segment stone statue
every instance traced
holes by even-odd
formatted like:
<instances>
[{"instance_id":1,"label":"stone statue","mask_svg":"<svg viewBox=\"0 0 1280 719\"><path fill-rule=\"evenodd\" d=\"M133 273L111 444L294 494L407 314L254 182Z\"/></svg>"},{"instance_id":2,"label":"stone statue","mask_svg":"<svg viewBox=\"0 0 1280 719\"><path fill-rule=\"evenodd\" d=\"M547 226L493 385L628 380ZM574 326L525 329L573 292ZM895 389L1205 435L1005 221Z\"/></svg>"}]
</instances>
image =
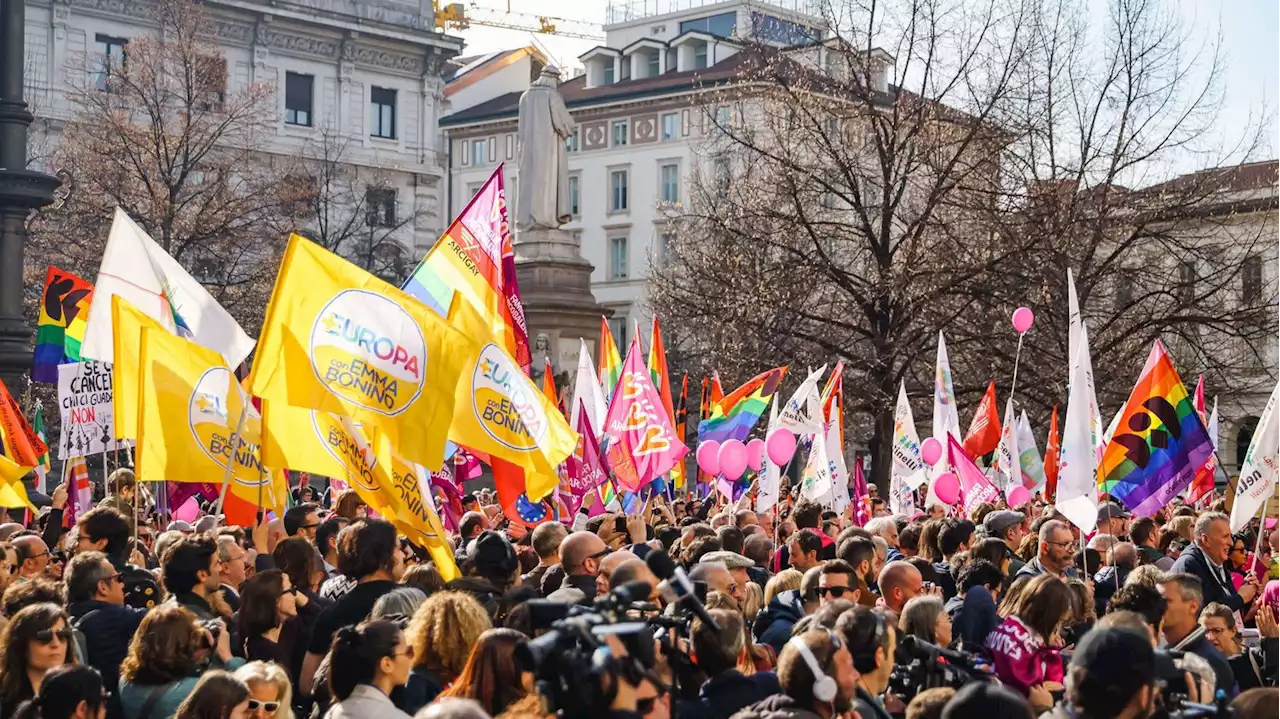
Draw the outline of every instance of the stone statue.
<instances>
[{"instance_id":1,"label":"stone statue","mask_svg":"<svg viewBox=\"0 0 1280 719\"><path fill-rule=\"evenodd\" d=\"M556 374L556 360L551 351L551 340L549 335L545 333L537 333L531 355L530 377L540 389L541 384L549 359L553 376Z\"/></svg>"},{"instance_id":2,"label":"stone statue","mask_svg":"<svg viewBox=\"0 0 1280 719\"><path fill-rule=\"evenodd\" d=\"M574 122L558 92L559 70L550 64L520 97L518 115L518 192L516 202L516 230L557 229L572 219L568 187L568 166L565 140L572 134Z\"/></svg>"}]
</instances>

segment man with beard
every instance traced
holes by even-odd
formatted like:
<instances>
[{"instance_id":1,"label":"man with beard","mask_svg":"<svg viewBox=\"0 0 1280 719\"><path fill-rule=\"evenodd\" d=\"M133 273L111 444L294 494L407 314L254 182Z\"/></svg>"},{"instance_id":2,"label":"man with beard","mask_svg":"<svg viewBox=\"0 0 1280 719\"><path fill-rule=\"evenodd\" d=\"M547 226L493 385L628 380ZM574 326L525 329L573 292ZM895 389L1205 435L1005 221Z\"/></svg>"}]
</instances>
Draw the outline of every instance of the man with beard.
<instances>
[{"instance_id":1,"label":"man with beard","mask_svg":"<svg viewBox=\"0 0 1280 719\"><path fill-rule=\"evenodd\" d=\"M735 719L828 719L851 711L858 675L853 666L852 656L837 633L825 630L811 630L793 637L787 642L778 659L778 678L783 691L756 703L732 715Z\"/></svg>"},{"instance_id":2,"label":"man with beard","mask_svg":"<svg viewBox=\"0 0 1280 719\"><path fill-rule=\"evenodd\" d=\"M1065 698L1046 717L1053 719L1146 719L1151 715L1154 700L1156 671L1154 651L1148 638L1131 629L1096 627L1085 635L1075 649L1067 672Z\"/></svg>"}]
</instances>

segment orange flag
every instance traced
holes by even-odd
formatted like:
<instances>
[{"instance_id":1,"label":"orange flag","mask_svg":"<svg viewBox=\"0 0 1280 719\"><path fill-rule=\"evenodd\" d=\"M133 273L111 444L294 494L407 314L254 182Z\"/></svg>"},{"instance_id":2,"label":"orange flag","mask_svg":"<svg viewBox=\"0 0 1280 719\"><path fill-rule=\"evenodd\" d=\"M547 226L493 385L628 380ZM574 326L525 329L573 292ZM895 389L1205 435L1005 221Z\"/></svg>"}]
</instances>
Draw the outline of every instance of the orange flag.
<instances>
[{"instance_id":1,"label":"orange flag","mask_svg":"<svg viewBox=\"0 0 1280 719\"><path fill-rule=\"evenodd\" d=\"M1001 427L996 404L997 402L994 381L991 381L976 411L963 443L964 450L971 458L976 459L997 449L1000 443Z\"/></svg>"},{"instance_id":2,"label":"orange flag","mask_svg":"<svg viewBox=\"0 0 1280 719\"><path fill-rule=\"evenodd\" d=\"M1051 423L1046 444L1046 452L1044 462L1044 471L1046 479L1046 486L1045 499L1052 503L1055 499L1059 469L1060 449L1060 443L1058 421L1058 408L1055 404L1052 412Z\"/></svg>"}]
</instances>

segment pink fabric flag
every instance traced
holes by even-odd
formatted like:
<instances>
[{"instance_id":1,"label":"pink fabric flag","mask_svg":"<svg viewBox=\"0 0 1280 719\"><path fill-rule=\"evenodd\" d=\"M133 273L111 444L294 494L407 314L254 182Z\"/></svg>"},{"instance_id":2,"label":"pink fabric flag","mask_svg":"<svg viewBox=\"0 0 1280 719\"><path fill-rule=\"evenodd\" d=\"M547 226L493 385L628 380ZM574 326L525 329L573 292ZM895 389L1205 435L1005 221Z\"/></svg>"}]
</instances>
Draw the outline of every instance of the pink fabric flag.
<instances>
[{"instance_id":1,"label":"pink fabric flag","mask_svg":"<svg viewBox=\"0 0 1280 719\"><path fill-rule=\"evenodd\" d=\"M575 453L567 458L565 465L567 484L573 497L578 498L579 505L583 495L604 483L608 477L602 466L598 442L585 413L579 415L576 430L581 435Z\"/></svg>"},{"instance_id":2,"label":"pink fabric flag","mask_svg":"<svg viewBox=\"0 0 1280 719\"><path fill-rule=\"evenodd\" d=\"M635 492L672 469L688 453L688 447L678 439L644 361L637 336L632 343L622 367L622 372L607 412L602 440L606 460L617 481L619 490Z\"/></svg>"},{"instance_id":3,"label":"pink fabric flag","mask_svg":"<svg viewBox=\"0 0 1280 719\"><path fill-rule=\"evenodd\" d=\"M460 486L462 482L477 478L482 474L483 470L480 460L471 452L459 447L453 458L453 481L456 486Z\"/></svg>"},{"instance_id":4,"label":"pink fabric flag","mask_svg":"<svg viewBox=\"0 0 1280 719\"><path fill-rule=\"evenodd\" d=\"M853 497L853 520L857 526L862 527L870 520L870 498L867 484L864 473L862 457L855 457L854 466Z\"/></svg>"},{"instance_id":5,"label":"pink fabric flag","mask_svg":"<svg viewBox=\"0 0 1280 719\"><path fill-rule=\"evenodd\" d=\"M432 472L430 481L432 493L438 496L437 505L439 512L447 530L451 532L456 532L463 511L460 493L452 478L449 466L447 462L440 472Z\"/></svg>"},{"instance_id":6,"label":"pink fabric flag","mask_svg":"<svg viewBox=\"0 0 1280 719\"><path fill-rule=\"evenodd\" d=\"M953 436L948 435L948 461L960 484L962 508L967 517L982 502L997 502L1001 494L997 489L976 465Z\"/></svg>"}]
</instances>

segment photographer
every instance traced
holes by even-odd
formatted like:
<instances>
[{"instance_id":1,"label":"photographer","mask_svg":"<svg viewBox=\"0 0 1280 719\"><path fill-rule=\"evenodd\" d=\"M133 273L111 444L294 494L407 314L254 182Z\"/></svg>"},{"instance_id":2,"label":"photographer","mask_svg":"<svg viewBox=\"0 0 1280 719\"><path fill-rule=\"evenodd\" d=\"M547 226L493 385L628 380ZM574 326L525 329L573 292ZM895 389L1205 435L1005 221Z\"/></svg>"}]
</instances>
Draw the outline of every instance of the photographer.
<instances>
[{"instance_id":1,"label":"photographer","mask_svg":"<svg viewBox=\"0 0 1280 719\"><path fill-rule=\"evenodd\" d=\"M843 613L837 622L836 629L849 648L855 669L861 674L857 682L854 705L862 719L891 719L889 714L880 698L887 690L894 667L896 631L880 612L860 606Z\"/></svg>"},{"instance_id":2,"label":"photographer","mask_svg":"<svg viewBox=\"0 0 1280 719\"><path fill-rule=\"evenodd\" d=\"M778 678L783 692L757 702L733 715L733 719L811 719L815 716L821 719L831 719L838 714L844 714L852 710L857 676L850 653L838 633L822 630L815 630L802 633L789 639L779 657Z\"/></svg>"},{"instance_id":3,"label":"photographer","mask_svg":"<svg viewBox=\"0 0 1280 719\"><path fill-rule=\"evenodd\" d=\"M1155 688L1156 670L1155 654L1147 637L1130 629L1097 627L1086 635L1077 646L1068 668L1065 697L1047 716L1053 719L1143 719L1151 715L1157 693Z\"/></svg>"},{"instance_id":4,"label":"photographer","mask_svg":"<svg viewBox=\"0 0 1280 719\"><path fill-rule=\"evenodd\" d=\"M729 716L741 709L783 691L774 672L758 672L748 676L738 671L737 666L745 648L745 628L741 615L728 609L712 609L707 611L719 626L719 630L699 620L694 620L692 627L692 660L707 678L698 691L698 700L681 703L678 714L683 717L712 719Z\"/></svg>"}]
</instances>

